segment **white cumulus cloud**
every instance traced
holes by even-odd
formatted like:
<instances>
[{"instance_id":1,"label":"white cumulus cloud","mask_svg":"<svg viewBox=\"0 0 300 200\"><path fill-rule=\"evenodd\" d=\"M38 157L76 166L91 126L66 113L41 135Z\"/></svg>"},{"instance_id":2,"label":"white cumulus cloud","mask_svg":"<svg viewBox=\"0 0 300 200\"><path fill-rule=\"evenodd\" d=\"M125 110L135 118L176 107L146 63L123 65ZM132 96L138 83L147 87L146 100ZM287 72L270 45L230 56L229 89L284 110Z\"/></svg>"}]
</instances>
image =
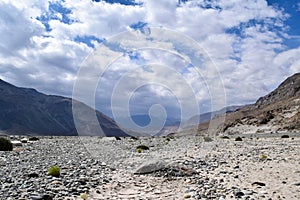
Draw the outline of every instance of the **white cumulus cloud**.
<instances>
[{"instance_id":1,"label":"white cumulus cloud","mask_svg":"<svg viewBox=\"0 0 300 200\"><path fill-rule=\"evenodd\" d=\"M254 102L259 96L267 94L286 77L299 71L300 48L291 49L284 44L284 39L290 37L286 32L287 28L284 23L288 16L282 9L278 9L269 5L266 0L215 0L211 1L199 0L192 0L180 3L173 0L154 1L150 0L140 0L138 5L111 4L104 1L97 2L91 1L68 0L62 1L42 1L36 0L14 1L2 0L0 4L0 78L15 84L26 87L33 87L45 93L71 96L76 77L80 66L88 56L93 54L98 45L103 45L96 53L112 51L106 56L123 54L122 59L116 61L102 78L96 95L97 103L97 108L111 115L111 93L117 83L125 74L138 67L143 70L131 74L131 78L122 87L123 92L143 80L147 80L159 83L167 80L169 85L173 86L173 94L181 95L188 103L190 95L184 96L186 88L182 86L182 79L194 89L195 98L198 102L200 110L209 111L210 106L201 109L201 106L210 104L211 96L207 83L216 78L219 71L223 83L225 92L228 104L241 104ZM145 104L150 105L159 101L171 110L176 110L179 105L169 89L152 85L137 90L133 98L142 100L132 106L133 111L140 112ZM216 68L202 65L202 61L190 64L193 55L200 60L201 56L191 53L187 45L179 43L186 41L184 37L175 39L174 33L168 41L163 32L159 34L151 32L151 27L159 27L184 35L194 41L193 45L198 45L210 58ZM148 64L159 64L178 71L181 75L181 79L165 70L159 71L160 76L154 76ZM120 37L124 32L143 27L141 37L132 38ZM120 38L119 43L109 43L111 37ZM138 47L142 49L132 49L130 53L130 47ZM153 94L153 98L148 98L147 94ZM147 38L147 34L151 35L156 38ZM120 101L126 96L119 95ZM90 74L97 70L95 66ZM150 46L153 49L143 49ZM183 57L174 54L175 51ZM146 36L147 40L140 39ZM160 40L154 40L158 38L165 38ZM176 39L176 44L172 43Z\"/></svg>"}]
</instances>

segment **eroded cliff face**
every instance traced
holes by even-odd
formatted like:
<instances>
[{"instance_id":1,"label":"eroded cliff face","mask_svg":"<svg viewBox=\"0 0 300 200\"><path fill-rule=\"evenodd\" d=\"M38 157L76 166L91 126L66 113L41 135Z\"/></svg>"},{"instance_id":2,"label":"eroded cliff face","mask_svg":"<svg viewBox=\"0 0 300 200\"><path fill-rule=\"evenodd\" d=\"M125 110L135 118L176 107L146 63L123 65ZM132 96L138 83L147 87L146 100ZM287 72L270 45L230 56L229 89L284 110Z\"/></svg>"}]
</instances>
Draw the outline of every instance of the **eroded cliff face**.
<instances>
[{"instance_id":1,"label":"eroded cliff face","mask_svg":"<svg viewBox=\"0 0 300 200\"><path fill-rule=\"evenodd\" d=\"M267 95L258 99L255 105L259 107L264 106L266 106L275 103L286 100L291 99L296 97L300 97L300 73L298 73L288 78L283 82L273 91Z\"/></svg>"}]
</instances>

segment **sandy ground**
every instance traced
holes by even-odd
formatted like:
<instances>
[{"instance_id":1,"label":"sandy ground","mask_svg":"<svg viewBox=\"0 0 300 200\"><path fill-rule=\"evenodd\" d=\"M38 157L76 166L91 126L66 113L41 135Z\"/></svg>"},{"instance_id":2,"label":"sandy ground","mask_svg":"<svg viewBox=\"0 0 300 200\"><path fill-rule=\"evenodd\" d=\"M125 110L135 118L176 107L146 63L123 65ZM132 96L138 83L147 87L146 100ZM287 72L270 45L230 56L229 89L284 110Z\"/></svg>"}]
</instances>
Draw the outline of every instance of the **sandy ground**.
<instances>
[{"instance_id":1,"label":"sandy ground","mask_svg":"<svg viewBox=\"0 0 300 200\"><path fill-rule=\"evenodd\" d=\"M248 137L239 142L234 141L234 138L229 139L216 139L208 145L212 146L204 155L201 149L201 145L197 145L184 153L186 154L178 157L178 159L185 160L205 160L208 162L216 162L216 167L210 171L199 169L202 178L217 179L228 189L224 191L223 197L213 197L210 199L279 199L296 200L300 199L300 137L283 139L279 137L269 138L252 138ZM110 176L112 181L108 184L100 186L90 193L88 199L197 199L194 190L202 190L203 194L208 188L199 188L196 178L190 177L181 177L170 179L148 175L135 175L130 171L123 169L114 171L116 172ZM236 189L242 192L243 196L237 196L235 193ZM156 154L164 154L164 152L157 151ZM173 154L177 155L179 154L173 151ZM256 182L263 185L259 186ZM133 160L139 158L132 158Z\"/></svg>"}]
</instances>

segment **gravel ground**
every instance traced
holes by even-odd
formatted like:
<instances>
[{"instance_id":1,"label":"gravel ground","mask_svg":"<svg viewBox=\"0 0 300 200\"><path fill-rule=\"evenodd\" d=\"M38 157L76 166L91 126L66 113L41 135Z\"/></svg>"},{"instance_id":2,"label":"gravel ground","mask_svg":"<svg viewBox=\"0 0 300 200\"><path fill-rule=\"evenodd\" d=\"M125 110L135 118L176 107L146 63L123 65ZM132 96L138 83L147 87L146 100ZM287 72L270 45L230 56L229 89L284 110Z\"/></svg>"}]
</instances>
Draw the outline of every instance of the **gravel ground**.
<instances>
[{"instance_id":1,"label":"gravel ground","mask_svg":"<svg viewBox=\"0 0 300 200\"><path fill-rule=\"evenodd\" d=\"M203 137L191 137L167 138L120 138L121 140L114 138L84 137L40 137L39 141L23 143L11 152L0 152L0 199L80 199L81 194L87 194L89 199L216 199L220 200L229 199L300 199L300 138L261 137L257 138L247 137L238 142L234 140L235 136L229 139L214 138L214 142L203 142ZM57 164L61 169L61 174L58 178L48 175L47 171L49 167ZM146 145L150 150L143 150L139 153L136 148L140 145ZM136 174L142 164L150 171ZM22 137L13 139L21 140Z\"/></svg>"}]
</instances>

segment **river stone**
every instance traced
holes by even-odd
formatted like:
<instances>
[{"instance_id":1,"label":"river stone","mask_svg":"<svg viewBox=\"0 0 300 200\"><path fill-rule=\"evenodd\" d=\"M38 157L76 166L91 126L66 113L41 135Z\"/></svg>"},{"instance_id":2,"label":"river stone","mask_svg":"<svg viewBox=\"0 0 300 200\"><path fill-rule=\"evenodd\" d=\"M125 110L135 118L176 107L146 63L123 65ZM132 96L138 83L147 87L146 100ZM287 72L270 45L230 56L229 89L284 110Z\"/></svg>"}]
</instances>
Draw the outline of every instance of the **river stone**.
<instances>
[{"instance_id":1,"label":"river stone","mask_svg":"<svg viewBox=\"0 0 300 200\"><path fill-rule=\"evenodd\" d=\"M22 146L22 142L17 140L12 140L11 143L12 143L14 147L21 146Z\"/></svg>"},{"instance_id":2,"label":"river stone","mask_svg":"<svg viewBox=\"0 0 300 200\"><path fill-rule=\"evenodd\" d=\"M138 167L134 172L134 174L146 174L161 170L167 167L168 163L162 160L149 160L151 161L147 161Z\"/></svg>"},{"instance_id":3,"label":"river stone","mask_svg":"<svg viewBox=\"0 0 300 200\"><path fill-rule=\"evenodd\" d=\"M293 185L298 186L300 186L300 182L297 182L293 183Z\"/></svg>"},{"instance_id":4,"label":"river stone","mask_svg":"<svg viewBox=\"0 0 300 200\"><path fill-rule=\"evenodd\" d=\"M52 195L44 194L45 195L41 195L31 196L31 198L33 200L53 200L53 199Z\"/></svg>"},{"instance_id":5,"label":"river stone","mask_svg":"<svg viewBox=\"0 0 300 200\"><path fill-rule=\"evenodd\" d=\"M1 158L0 156L0 166L5 166L6 164L6 159L5 158Z\"/></svg>"},{"instance_id":6,"label":"river stone","mask_svg":"<svg viewBox=\"0 0 300 200\"><path fill-rule=\"evenodd\" d=\"M254 182L253 181L252 186L266 186L266 184L262 182Z\"/></svg>"},{"instance_id":7,"label":"river stone","mask_svg":"<svg viewBox=\"0 0 300 200\"><path fill-rule=\"evenodd\" d=\"M21 141L21 143L28 143L28 138L23 138L19 141Z\"/></svg>"}]
</instances>

